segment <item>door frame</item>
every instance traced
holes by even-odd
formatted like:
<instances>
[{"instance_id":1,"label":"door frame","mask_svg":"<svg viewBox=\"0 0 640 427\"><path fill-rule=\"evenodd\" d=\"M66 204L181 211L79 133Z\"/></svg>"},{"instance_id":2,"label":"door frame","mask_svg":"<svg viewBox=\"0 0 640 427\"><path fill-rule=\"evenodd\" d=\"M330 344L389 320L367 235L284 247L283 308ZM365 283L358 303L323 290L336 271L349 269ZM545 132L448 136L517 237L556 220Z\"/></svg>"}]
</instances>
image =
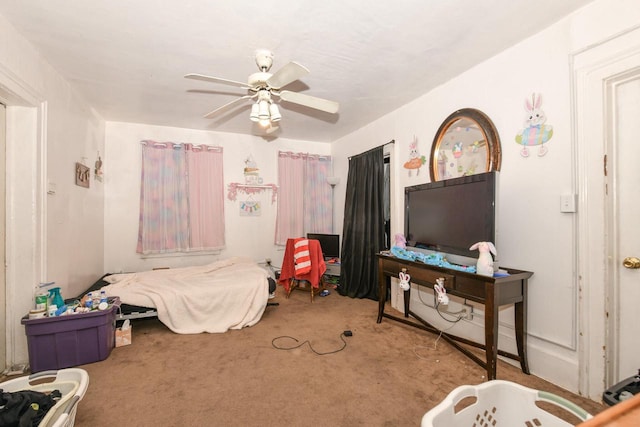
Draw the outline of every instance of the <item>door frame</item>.
<instances>
[{"instance_id":1,"label":"door frame","mask_svg":"<svg viewBox=\"0 0 640 427\"><path fill-rule=\"evenodd\" d=\"M0 195L1 199L0 206L0 245L1 243L0 252L0 295L3 295L4 307L0 307L0 313L5 313L7 309L6 302L6 273L5 269L6 261L6 171L6 108L5 104L0 102L0 165L4 173L0 174ZM6 316L0 316L0 342L4 342L6 348L7 324L7 320ZM0 352L0 372L7 366L7 356L6 352Z\"/></svg>"},{"instance_id":2,"label":"door frame","mask_svg":"<svg viewBox=\"0 0 640 427\"><path fill-rule=\"evenodd\" d=\"M609 249L613 242L610 232L611 210L606 198L606 187L611 185L604 169L605 156L612 152L611 127L612 114L606 89L618 84L632 59L640 53L640 25L571 55L570 61L572 82L572 110L573 134L572 145L577 165L576 176L578 195L577 237L579 298L579 331L578 335L579 379L579 393L595 400L600 400L605 389L612 384L611 351L615 350L612 320L615 316L616 290L614 286L612 268L608 260Z\"/></svg>"},{"instance_id":3,"label":"door frame","mask_svg":"<svg viewBox=\"0 0 640 427\"><path fill-rule=\"evenodd\" d=\"M23 327L18 320L32 307L35 286L46 279L46 242L47 228L46 217L47 141L47 101L37 90L0 64L0 101L6 105L6 160L5 177L6 193L5 202L6 208L5 261L5 297L3 302L5 311L5 335L3 345L5 353L5 368L13 368L28 361L27 342Z\"/></svg>"}]
</instances>

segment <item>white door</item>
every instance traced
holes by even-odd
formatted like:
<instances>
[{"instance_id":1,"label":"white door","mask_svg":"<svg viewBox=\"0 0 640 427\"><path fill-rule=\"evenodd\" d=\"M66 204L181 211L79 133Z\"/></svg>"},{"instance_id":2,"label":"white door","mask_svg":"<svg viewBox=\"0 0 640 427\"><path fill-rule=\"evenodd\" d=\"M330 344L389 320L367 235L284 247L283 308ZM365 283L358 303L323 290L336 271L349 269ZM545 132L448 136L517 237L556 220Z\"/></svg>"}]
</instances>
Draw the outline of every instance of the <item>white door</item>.
<instances>
[{"instance_id":1,"label":"white door","mask_svg":"<svg viewBox=\"0 0 640 427\"><path fill-rule=\"evenodd\" d=\"M612 116L609 122L608 167L607 183L609 188L607 218L610 230L609 255L611 262L610 293L612 297L609 302L613 315L608 333L608 350L607 354L609 385L614 384L637 373L640 368L640 341L637 330L640 319L639 303L640 298L640 169L638 148L638 140L640 133L640 63L637 68L612 79L608 82L609 89L607 95Z\"/></svg>"},{"instance_id":2,"label":"white door","mask_svg":"<svg viewBox=\"0 0 640 427\"><path fill-rule=\"evenodd\" d=\"M599 401L604 390L622 380L635 374L640 367L640 342L634 329L640 320L636 306L640 301L640 270L623 267L624 258L640 256L640 228L637 223L640 216L640 177L638 137L640 131L640 27L579 53L572 57L574 83L578 193L579 199L577 222L578 258L578 275L580 286L580 393Z\"/></svg>"}]
</instances>

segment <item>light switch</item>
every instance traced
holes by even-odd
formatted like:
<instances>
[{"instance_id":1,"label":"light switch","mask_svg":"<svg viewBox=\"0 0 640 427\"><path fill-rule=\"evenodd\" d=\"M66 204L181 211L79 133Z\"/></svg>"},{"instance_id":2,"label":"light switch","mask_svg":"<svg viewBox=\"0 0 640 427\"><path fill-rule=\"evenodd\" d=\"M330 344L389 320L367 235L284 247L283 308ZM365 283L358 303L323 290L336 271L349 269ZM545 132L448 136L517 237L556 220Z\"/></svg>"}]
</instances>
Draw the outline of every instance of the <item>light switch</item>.
<instances>
[{"instance_id":1,"label":"light switch","mask_svg":"<svg viewBox=\"0 0 640 427\"><path fill-rule=\"evenodd\" d=\"M562 195L561 196L561 212L572 213L576 212L576 195L574 194L564 194Z\"/></svg>"}]
</instances>

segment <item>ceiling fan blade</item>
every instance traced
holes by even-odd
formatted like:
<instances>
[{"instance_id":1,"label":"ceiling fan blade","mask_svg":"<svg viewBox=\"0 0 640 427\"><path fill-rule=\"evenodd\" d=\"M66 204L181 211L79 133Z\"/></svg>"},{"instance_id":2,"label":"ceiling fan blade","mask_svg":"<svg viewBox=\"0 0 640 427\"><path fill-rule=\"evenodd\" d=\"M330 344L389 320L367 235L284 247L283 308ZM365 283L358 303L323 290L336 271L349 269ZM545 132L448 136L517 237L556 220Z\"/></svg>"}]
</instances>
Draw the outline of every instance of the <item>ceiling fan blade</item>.
<instances>
[{"instance_id":1,"label":"ceiling fan blade","mask_svg":"<svg viewBox=\"0 0 640 427\"><path fill-rule=\"evenodd\" d=\"M245 95L234 100L217 108L214 110L204 115L204 118L211 118L213 117L222 111L227 109L247 99L253 98L257 95Z\"/></svg>"},{"instance_id":2,"label":"ceiling fan blade","mask_svg":"<svg viewBox=\"0 0 640 427\"><path fill-rule=\"evenodd\" d=\"M334 114L338 112L339 108L339 104L336 102L296 92L286 91L282 91L278 94L283 101L294 103L330 113Z\"/></svg>"},{"instance_id":3,"label":"ceiling fan blade","mask_svg":"<svg viewBox=\"0 0 640 427\"><path fill-rule=\"evenodd\" d=\"M190 73L192 74L187 74L183 77L190 79L199 80L209 82L225 84L242 88L249 89L252 87L246 83L242 82L215 77L198 74Z\"/></svg>"},{"instance_id":4,"label":"ceiling fan blade","mask_svg":"<svg viewBox=\"0 0 640 427\"><path fill-rule=\"evenodd\" d=\"M295 62L290 62L280 69L268 79L266 82L271 88L275 89L279 89L295 81L308 74L309 70L305 67Z\"/></svg>"}]
</instances>

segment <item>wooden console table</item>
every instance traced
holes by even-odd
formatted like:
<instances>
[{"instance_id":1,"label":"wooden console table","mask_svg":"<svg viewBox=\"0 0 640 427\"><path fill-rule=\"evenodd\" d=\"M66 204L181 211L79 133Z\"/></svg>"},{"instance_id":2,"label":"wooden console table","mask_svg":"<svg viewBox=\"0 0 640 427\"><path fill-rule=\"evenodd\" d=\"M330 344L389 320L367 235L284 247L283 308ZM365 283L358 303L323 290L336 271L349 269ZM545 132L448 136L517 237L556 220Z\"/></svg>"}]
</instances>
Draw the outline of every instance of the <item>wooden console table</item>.
<instances>
[{"instance_id":1,"label":"wooden console table","mask_svg":"<svg viewBox=\"0 0 640 427\"><path fill-rule=\"evenodd\" d=\"M378 254L379 306L377 323L381 322L384 317L440 335L440 330L431 325L410 309L410 289L404 292L404 318L384 313L387 294L391 281L391 277L397 277L404 269L411 277L411 283L433 288L437 278L443 278L447 293L485 305L485 343L481 344L452 334L442 332L442 338L487 370L488 380L496 379L497 357L499 355L519 361L523 372L529 374L526 352L526 316L527 281L534 273L512 269L505 269L509 275L502 277L491 277L428 265L423 263L400 259L390 255ZM514 304L515 310L515 331L518 355L506 352L498 349L498 318L499 306ZM486 360L482 360L475 354L458 343L461 343L485 350ZM421 323L408 320L410 315Z\"/></svg>"}]
</instances>

